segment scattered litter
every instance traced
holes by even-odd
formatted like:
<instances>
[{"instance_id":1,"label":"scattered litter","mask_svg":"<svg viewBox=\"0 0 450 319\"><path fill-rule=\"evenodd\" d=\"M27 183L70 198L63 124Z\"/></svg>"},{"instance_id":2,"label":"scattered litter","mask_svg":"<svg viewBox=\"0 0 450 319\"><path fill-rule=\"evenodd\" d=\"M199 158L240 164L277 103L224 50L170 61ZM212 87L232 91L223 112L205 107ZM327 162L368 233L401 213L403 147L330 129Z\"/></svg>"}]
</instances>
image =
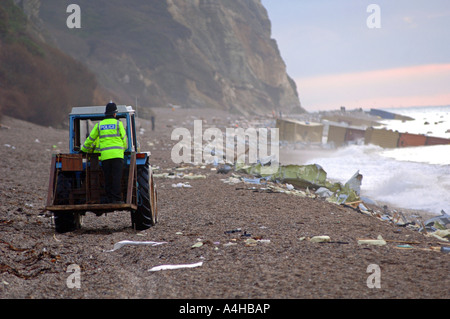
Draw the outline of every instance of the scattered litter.
<instances>
[{"instance_id":1,"label":"scattered litter","mask_svg":"<svg viewBox=\"0 0 450 319\"><path fill-rule=\"evenodd\" d=\"M386 241L383 239L381 235L380 235L376 238L378 239L359 239L358 242L359 245L363 244L372 245L382 246L386 245Z\"/></svg>"},{"instance_id":2,"label":"scattered litter","mask_svg":"<svg viewBox=\"0 0 450 319\"><path fill-rule=\"evenodd\" d=\"M183 235L183 233L181 232L176 232L176 235Z\"/></svg>"},{"instance_id":3,"label":"scattered litter","mask_svg":"<svg viewBox=\"0 0 450 319\"><path fill-rule=\"evenodd\" d=\"M249 238L245 240L245 245L248 246L254 246L256 245L258 241L252 238Z\"/></svg>"},{"instance_id":4,"label":"scattered litter","mask_svg":"<svg viewBox=\"0 0 450 319\"><path fill-rule=\"evenodd\" d=\"M393 242L403 244L409 244L407 245L414 244L420 244L420 242L409 241L395 240L384 240L387 242Z\"/></svg>"},{"instance_id":5,"label":"scattered litter","mask_svg":"<svg viewBox=\"0 0 450 319\"><path fill-rule=\"evenodd\" d=\"M319 243L324 242L329 242L331 240L329 236L315 236L313 237L308 241L313 242Z\"/></svg>"},{"instance_id":6,"label":"scattered litter","mask_svg":"<svg viewBox=\"0 0 450 319\"><path fill-rule=\"evenodd\" d=\"M233 168L229 165L225 165L223 166L222 166L217 169L217 173L224 174L228 174L232 169Z\"/></svg>"},{"instance_id":7,"label":"scattered litter","mask_svg":"<svg viewBox=\"0 0 450 319\"><path fill-rule=\"evenodd\" d=\"M147 241L141 242L137 241L133 241L123 240L125 241L121 241L115 244L114 243L114 248L111 250L106 251L108 252L112 252L117 250L121 248L126 245L147 245L156 246L164 244L166 244L166 242L159 242Z\"/></svg>"},{"instance_id":8,"label":"scattered litter","mask_svg":"<svg viewBox=\"0 0 450 319\"><path fill-rule=\"evenodd\" d=\"M315 194L321 197L323 197L327 198L333 196L333 192L328 189L324 187L320 187L320 188L316 190Z\"/></svg>"},{"instance_id":9,"label":"scattered litter","mask_svg":"<svg viewBox=\"0 0 450 319\"><path fill-rule=\"evenodd\" d=\"M350 188L350 189L355 191L358 196L360 195L360 190L363 176L357 171L345 184L345 186Z\"/></svg>"},{"instance_id":10,"label":"scattered litter","mask_svg":"<svg viewBox=\"0 0 450 319\"><path fill-rule=\"evenodd\" d=\"M427 233L426 236L428 236L436 238L442 241L444 241L448 242L450 238L450 229L443 230L439 229L431 233Z\"/></svg>"},{"instance_id":11,"label":"scattered litter","mask_svg":"<svg viewBox=\"0 0 450 319\"><path fill-rule=\"evenodd\" d=\"M237 229L225 231L224 233L226 234L230 234L238 232L241 232L242 231L241 228L237 228Z\"/></svg>"},{"instance_id":12,"label":"scattered litter","mask_svg":"<svg viewBox=\"0 0 450 319\"><path fill-rule=\"evenodd\" d=\"M149 271L154 272L164 270L173 270L185 268L192 268L199 267L203 265L203 262L197 262L199 263L189 264L171 265L163 265L154 267L148 270Z\"/></svg>"},{"instance_id":13,"label":"scattered litter","mask_svg":"<svg viewBox=\"0 0 450 319\"><path fill-rule=\"evenodd\" d=\"M158 174L153 174L153 177L155 178L159 178L174 179L178 177L173 174L165 173L162 173Z\"/></svg>"},{"instance_id":14,"label":"scattered litter","mask_svg":"<svg viewBox=\"0 0 450 319\"><path fill-rule=\"evenodd\" d=\"M414 247L408 244L405 245L398 245L395 247L402 249L411 249Z\"/></svg>"},{"instance_id":15,"label":"scattered litter","mask_svg":"<svg viewBox=\"0 0 450 319\"><path fill-rule=\"evenodd\" d=\"M237 243L229 242L225 244L222 245L225 247L237 245Z\"/></svg>"},{"instance_id":16,"label":"scattered litter","mask_svg":"<svg viewBox=\"0 0 450 319\"><path fill-rule=\"evenodd\" d=\"M206 175L195 175L187 174L189 175L184 175L183 178L186 179L192 180L201 179L206 179Z\"/></svg>"},{"instance_id":17,"label":"scattered litter","mask_svg":"<svg viewBox=\"0 0 450 319\"><path fill-rule=\"evenodd\" d=\"M366 207L362 202L358 204L358 207L362 212L369 213L369 211L367 207Z\"/></svg>"},{"instance_id":18,"label":"scattered litter","mask_svg":"<svg viewBox=\"0 0 450 319\"><path fill-rule=\"evenodd\" d=\"M450 247L441 247L441 251L445 253L449 253L450 251Z\"/></svg>"},{"instance_id":19,"label":"scattered litter","mask_svg":"<svg viewBox=\"0 0 450 319\"><path fill-rule=\"evenodd\" d=\"M190 184L186 183L179 183L175 184L172 184L172 187L177 188L192 188L192 186Z\"/></svg>"},{"instance_id":20,"label":"scattered litter","mask_svg":"<svg viewBox=\"0 0 450 319\"><path fill-rule=\"evenodd\" d=\"M9 148L16 149L16 147L9 144L4 144L4 146Z\"/></svg>"},{"instance_id":21,"label":"scattered litter","mask_svg":"<svg viewBox=\"0 0 450 319\"><path fill-rule=\"evenodd\" d=\"M425 224L425 230L431 231L435 231L437 227L441 229L445 229L446 225L450 223L450 215L448 215L443 209L440 216L437 216L429 219L425 221L424 226Z\"/></svg>"},{"instance_id":22,"label":"scattered litter","mask_svg":"<svg viewBox=\"0 0 450 319\"><path fill-rule=\"evenodd\" d=\"M203 246L203 242L199 241L198 242L191 246L191 248L197 248Z\"/></svg>"},{"instance_id":23,"label":"scattered litter","mask_svg":"<svg viewBox=\"0 0 450 319\"><path fill-rule=\"evenodd\" d=\"M290 184L287 183L286 186L288 190L293 190L294 188L294 186Z\"/></svg>"},{"instance_id":24,"label":"scattered litter","mask_svg":"<svg viewBox=\"0 0 450 319\"><path fill-rule=\"evenodd\" d=\"M261 183L261 178L246 178L244 177L243 179L244 183L255 184L260 185Z\"/></svg>"},{"instance_id":25,"label":"scattered litter","mask_svg":"<svg viewBox=\"0 0 450 319\"><path fill-rule=\"evenodd\" d=\"M227 184L237 184L243 182L240 179L232 176L227 179L222 179L223 182Z\"/></svg>"}]
</instances>

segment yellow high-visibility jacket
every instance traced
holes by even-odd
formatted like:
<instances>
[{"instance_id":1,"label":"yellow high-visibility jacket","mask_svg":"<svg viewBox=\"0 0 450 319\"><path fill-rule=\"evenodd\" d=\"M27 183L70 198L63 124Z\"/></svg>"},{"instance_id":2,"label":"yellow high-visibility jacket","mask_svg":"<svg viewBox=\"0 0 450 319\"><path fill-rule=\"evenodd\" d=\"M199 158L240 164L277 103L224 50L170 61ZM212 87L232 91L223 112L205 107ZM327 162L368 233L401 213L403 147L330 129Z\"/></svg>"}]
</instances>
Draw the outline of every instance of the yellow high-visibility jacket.
<instances>
[{"instance_id":1,"label":"yellow high-visibility jacket","mask_svg":"<svg viewBox=\"0 0 450 319\"><path fill-rule=\"evenodd\" d=\"M90 144L90 146L86 147L87 146L85 145L90 143L86 143L82 146L81 150L86 153L90 153L99 154L99 160L101 160L101 154L99 146L99 139L98 137L95 141Z\"/></svg>"},{"instance_id":2,"label":"yellow high-visibility jacket","mask_svg":"<svg viewBox=\"0 0 450 319\"><path fill-rule=\"evenodd\" d=\"M96 147L96 140L98 140L98 151L100 152L102 161L115 158L124 158L124 152L127 147L127 141L126 132L121 122L117 119L113 118L109 118L97 123L92 130L81 149L83 152L92 153Z\"/></svg>"}]
</instances>

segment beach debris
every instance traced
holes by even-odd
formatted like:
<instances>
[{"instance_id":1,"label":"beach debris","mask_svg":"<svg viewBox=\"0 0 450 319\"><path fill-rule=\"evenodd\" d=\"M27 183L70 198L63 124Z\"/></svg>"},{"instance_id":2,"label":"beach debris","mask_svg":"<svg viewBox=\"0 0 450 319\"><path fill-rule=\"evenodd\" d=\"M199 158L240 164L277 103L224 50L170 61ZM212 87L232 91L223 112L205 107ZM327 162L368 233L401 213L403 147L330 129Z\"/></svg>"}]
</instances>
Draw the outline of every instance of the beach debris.
<instances>
[{"instance_id":1,"label":"beach debris","mask_svg":"<svg viewBox=\"0 0 450 319\"><path fill-rule=\"evenodd\" d=\"M192 188L192 186L188 183L178 183L176 184L172 184L172 187L177 188Z\"/></svg>"},{"instance_id":2,"label":"beach debris","mask_svg":"<svg viewBox=\"0 0 450 319\"><path fill-rule=\"evenodd\" d=\"M9 144L4 144L4 146L9 148L16 149L16 147Z\"/></svg>"},{"instance_id":3,"label":"beach debris","mask_svg":"<svg viewBox=\"0 0 450 319\"><path fill-rule=\"evenodd\" d=\"M294 186L290 184L286 183L286 186L288 190L293 190L294 188Z\"/></svg>"},{"instance_id":4,"label":"beach debris","mask_svg":"<svg viewBox=\"0 0 450 319\"><path fill-rule=\"evenodd\" d=\"M395 240L387 240L387 239L384 241L389 242L402 244L406 244L410 245L415 244L420 244L420 242L411 241Z\"/></svg>"},{"instance_id":5,"label":"beach debris","mask_svg":"<svg viewBox=\"0 0 450 319\"><path fill-rule=\"evenodd\" d=\"M238 177L231 175L233 176L231 176L227 179L221 179L222 182L228 184L238 184L242 182L242 180Z\"/></svg>"},{"instance_id":6,"label":"beach debris","mask_svg":"<svg viewBox=\"0 0 450 319\"><path fill-rule=\"evenodd\" d=\"M397 245L396 248L403 249L411 249L414 247L408 244L403 244L405 245Z\"/></svg>"},{"instance_id":7,"label":"beach debris","mask_svg":"<svg viewBox=\"0 0 450 319\"><path fill-rule=\"evenodd\" d=\"M361 201L358 205L359 210L364 213L366 214L370 214L370 212L368 208L367 208Z\"/></svg>"},{"instance_id":8,"label":"beach debris","mask_svg":"<svg viewBox=\"0 0 450 319\"><path fill-rule=\"evenodd\" d=\"M249 238L245 240L245 245L248 246L256 246L258 242L258 241L252 238Z\"/></svg>"},{"instance_id":9,"label":"beach debris","mask_svg":"<svg viewBox=\"0 0 450 319\"><path fill-rule=\"evenodd\" d=\"M360 195L360 191L363 177L359 172L359 169L345 184L345 186L355 191L358 196Z\"/></svg>"},{"instance_id":10,"label":"beach debris","mask_svg":"<svg viewBox=\"0 0 450 319\"><path fill-rule=\"evenodd\" d=\"M143 245L147 245L156 246L164 244L166 244L166 242L162 242L144 241L142 242L138 241L133 241L125 240L114 244L114 248L111 250L106 251L108 252L112 252L117 250L127 245L136 245L134 246Z\"/></svg>"},{"instance_id":11,"label":"beach debris","mask_svg":"<svg viewBox=\"0 0 450 319\"><path fill-rule=\"evenodd\" d=\"M439 240L448 242L450 238L450 229L443 230L439 229L435 231L430 233L427 233L426 236L431 237L433 237L439 239Z\"/></svg>"},{"instance_id":12,"label":"beach debris","mask_svg":"<svg viewBox=\"0 0 450 319\"><path fill-rule=\"evenodd\" d=\"M206 179L206 175L195 175L191 173L192 174L185 175L184 174L182 178L192 180L202 179Z\"/></svg>"},{"instance_id":13,"label":"beach debris","mask_svg":"<svg viewBox=\"0 0 450 319\"><path fill-rule=\"evenodd\" d=\"M202 174L195 174L191 172L190 173L186 172L188 170L192 168L198 168L197 166L194 166L190 167L179 167L166 169L170 171L166 172L152 174L154 178L175 179L186 179L190 180L205 179L207 178L207 176Z\"/></svg>"},{"instance_id":14,"label":"beach debris","mask_svg":"<svg viewBox=\"0 0 450 319\"><path fill-rule=\"evenodd\" d=\"M443 210L441 210L441 215L439 216L433 217L429 219L424 222L425 230L430 231L434 231L438 228L439 229L445 229L448 224L450 224L450 215L449 215ZM423 230L423 228L420 229Z\"/></svg>"},{"instance_id":15,"label":"beach debris","mask_svg":"<svg viewBox=\"0 0 450 319\"><path fill-rule=\"evenodd\" d=\"M441 252L448 253L450 253L450 247L441 247Z\"/></svg>"},{"instance_id":16,"label":"beach debris","mask_svg":"<svg viewBox=\"0 0 450 319\"><path fill-rule=\"evenodd\" d=\"M328 189L324 187L320 187L320 188L316 190L315 194L320 197L328 198L332 196L333 196L333 192Z\"/></svg>"},{"instance_id":17,"label":"beach debris","mask_svg":"<svg viewBox=\"0 0 450 319\"><path fill-rule=\"evenodd\" d=\"M222 245L225 247L227 247L237 245L237 243L235 242L229 242Z\"/></svg>"},{"instance_id":18,"label":"beach debris","mask_svg":"<svg viewBox=\"0 0 450 319\"><path fill-rule=\"evenodd\" d=\"M271 242L269 239L264 239L258 238L254 237L256 238L247 238L244 242L247 247L255 246L259 243L262 243L267 244Z\"/></svg>"},{"instance_id":19,"label":"beach debris","mask_svg":"<svg viewBox=\"0 0 450 319\"><path fill-rule=\"evenodd\" d=\"M252 235L251 234L246 232L245 230L244 233L240 236L243 237L251 237Z\"/></svg>"},{"instance_id":20,"label":"beach debris","mask_svg":"<svg viewBox=\"0 0 450 319\"><path fill-rule=\"evenodd\" d=\"M244 183L253 184L261 185L263 183L262 180L264 179L260 178L249 178L243 177L242 179Z\"/></svg>"},{"instance_id":21,"label":"beach debris","mask_svg":"<svg viewBox=\"0 0 450 319\"><path fill-rule=\"evenodd\" d=\"M220 174L227 174L232 170L232 166L226 164L222 166L221 166L217 169L217 173Z\"/></svg>"},{"instance_id":22,"label":"beach debris","mask_svg":"<svg viewBox=\"0 0 450 319\"><path fill-rule=\"evenodd\" d=\"M240 232L243 230L241 228L237 228L237 229L230 230L223 232L226 234L230 234Z\"/></svg>"},{"instance_id":23,"label":"beach debris","mask_svg":"<svg viewBox=\"0 0 450 319\"><path fill-rule=\"evenodd\" d=\"M368 245L373 245L382 246L386 245L386 242L380 234L377 238L378 239L358 239L358 244L361 245L365 244Z\"/></svg>"},{"instance_id":24,"label":"beach debris","mask_svg":"<svg viewBox=\"0 0 450 319\"><path fill-rule=\"evenodd\" d=\"M169 265L162 265L154 267L148 270L148 271L153 272L164 270L174 270L186 268L190 268L201 267L203 264L203 262L197 262L199 263L187 264Z\"/></svg>"},{"instance_id":25,"label":"beach debris","mask_svg":"<svg viewBox=\"0 0 450 319\"><path fill-rule=\"evenodd\" d=\"M322 187L328 189L333 195L327 198L328 201L340 204L348 202L354 202L359 200L358 187L362 178L358 171L345 185L338 183L332 183L327 180L327 174L323 168L318 164L302 165L279 165L277 170L269 166L264 166L260 163L252 165L247 165L236 163L235 168L236 172L242 172L256 177L252 179L248 178L244 179L244 182L249 182L257 184L264 182L276 182L288 184L294 187L304 188L309 191L309 188L319 189Z\"/></svg>"},{"instance_id":26,"label":"beach debris","mask_svg":"<svg viewBox=\"0 0 450 319\"><path fill-rule=\"evenodd\" d=\"M201 241L196 242L193 246L192 244L191 248L198 248L203 246L203 242Z\"/></svg>"},{"instance_id":27,"label":"beach debris","mask_svg":"<svg viewBox=\"0 0 450 319\"><path fill-rule=\"evenodd\" d=\"M330 242L331 238L328 236L314 236L308 240L311 242L320 243L326 242Z\"/></svg>"},{"instance_id":28,"label":"beach debris","mask_svg":"<svg viewBox=\"0 0 450 319\"><path fill-rule=\"evenodd\" d=\"M158 174L153 174L153 177L156 178L160 178L173 179L177 178L177 176L173 174L167 173L162 173Z\"/></svg>"}]
</instances>

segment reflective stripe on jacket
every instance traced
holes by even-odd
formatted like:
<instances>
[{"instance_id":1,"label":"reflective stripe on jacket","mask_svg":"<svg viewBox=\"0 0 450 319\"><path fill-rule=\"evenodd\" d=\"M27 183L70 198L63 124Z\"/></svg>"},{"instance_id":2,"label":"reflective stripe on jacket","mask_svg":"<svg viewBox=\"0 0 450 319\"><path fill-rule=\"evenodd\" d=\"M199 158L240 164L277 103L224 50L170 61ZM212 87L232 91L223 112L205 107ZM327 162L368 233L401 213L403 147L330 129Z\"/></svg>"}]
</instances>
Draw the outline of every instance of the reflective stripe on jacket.
<instances>
[{"instance_id":1,"label":"reflective stripe on jacket","mask_svg":"<svg viewBox=\"0 0 450 319\"><path fill-rule=\"evenodd\" d=\"M124 158L124 152L127 147L127 142L126 133L122 123L118 120L113 118L106 119L95 125L89 136L86 140L82 148L82 151L89 152L93 152L95 148L95 143L98 138L99 143L99 150L101 154L101 160L106 160L116 158Z\"/></svg>"},{"instance_id":2,"label":"reflective stripe on jacket","mask_svg":"<svg viewBox=\"0 0 450 319\"><path fill-rule=\"evenodd\" d=\"M99 159L100 161L101 159L101 154L99 146L99 139L97 138L94 142L90 143L86 143L82 146L81 150L86 153L89 153L100 154ZM91 146L86 147L86 144L88 144Z\"/></svg>"}]
</instances>

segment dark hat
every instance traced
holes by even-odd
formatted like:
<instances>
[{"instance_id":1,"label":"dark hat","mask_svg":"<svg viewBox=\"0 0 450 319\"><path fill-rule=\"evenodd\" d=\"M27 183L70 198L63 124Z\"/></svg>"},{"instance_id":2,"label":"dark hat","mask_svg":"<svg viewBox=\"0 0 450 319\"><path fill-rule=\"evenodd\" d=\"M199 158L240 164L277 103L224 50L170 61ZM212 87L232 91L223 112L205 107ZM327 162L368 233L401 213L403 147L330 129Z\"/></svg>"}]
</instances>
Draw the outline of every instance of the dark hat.
<instances>
[{"instance_id":1,"label":"dark hat","mask_svg":"<svg viewBox=\"0 0 450 319\"><path fill-rule=\"evenodd\" d=\"M112 114L117 113L117 105L115 103L111 102L107 104L106 107L105 115L114 115Z\"/></svg>"}]
</instances>

